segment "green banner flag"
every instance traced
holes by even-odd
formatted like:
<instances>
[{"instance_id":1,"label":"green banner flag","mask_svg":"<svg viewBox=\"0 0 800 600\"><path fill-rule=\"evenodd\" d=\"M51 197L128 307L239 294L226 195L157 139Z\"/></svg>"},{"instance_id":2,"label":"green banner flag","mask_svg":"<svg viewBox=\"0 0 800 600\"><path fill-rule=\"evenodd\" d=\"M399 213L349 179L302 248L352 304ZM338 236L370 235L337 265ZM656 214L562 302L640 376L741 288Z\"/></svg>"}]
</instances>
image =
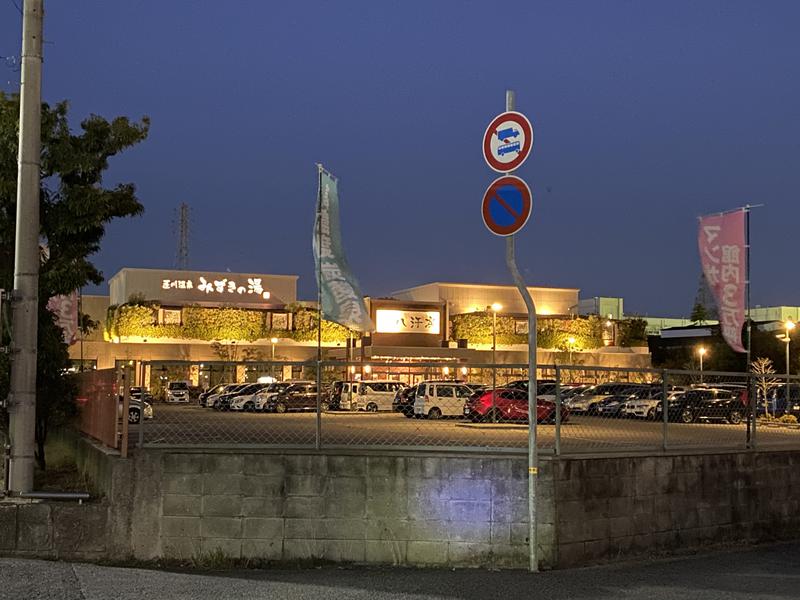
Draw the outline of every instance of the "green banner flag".
<instances>
[{"instance_id":1,"label":"green banner flag","mask_svg":"<svg viewBox=\"0 0 800 600\"><path fill-rule=\"evenodd\" d=\"M337 179L319 165L319 184L317 217L314 230L313 247L320 294L322 319L338 323L350 329L362 332L371 332L374 328L364 303L360 287L347 262L342 245L339 215L339 203Z\"/></svg>"}]
</instances>

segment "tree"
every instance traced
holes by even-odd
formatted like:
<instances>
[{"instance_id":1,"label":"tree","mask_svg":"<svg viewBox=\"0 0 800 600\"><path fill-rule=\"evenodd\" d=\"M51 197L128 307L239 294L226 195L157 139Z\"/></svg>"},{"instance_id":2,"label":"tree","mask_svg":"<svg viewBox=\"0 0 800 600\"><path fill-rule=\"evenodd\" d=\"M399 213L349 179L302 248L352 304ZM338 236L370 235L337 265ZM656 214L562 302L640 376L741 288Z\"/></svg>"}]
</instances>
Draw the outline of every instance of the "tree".
<instances>
[{"instance_id":1,"label":"tree","mask_svg":"<svg viewBox=\"0 0 800 600\"><path fill-rule=\"evenodd\" d=\"M763 399L765 406L765 414L769 417L769 399L768 401L769 390L778 382L777 378L768 376L776 373L771 358L760 357L752 361L750 367L751 372L757 375L756 380L756 386L759 397Z\"/></svg>"},{"instance_id":2,"label":"tree","mask_svg":"<svg viewBox=\"0 0 800 600\"><path fill-rule=\"evenodd\" d=\"M694 322L702 323L708 320L718 320L718 312L714 298L704 274L702 272L699 278L698 287L690 319Z\"/></svg>"},{"instance_id":3,"label":"tree","mask_svg":"<svg viewBox=\"0 0 800 600\"><path fill-rule=\"evenodd\" d=\"M647 336L646 332L647 326L647 321L641 318L629 318L618 322L619 341L619 345L625 347L647 345Z\"/></svg>"},{"instance_id":4,"label":"tree","mask_svg":"<svg viewBox=\"0 0 800 600\"><path fill-rule=\"evenodd\" d=\"M701 303L696 301L691 311L690 320L694 323L703 325L709 318L708 309Z\"/></svg>"},{"instance_id":5,"label":"tree","mask_svg":"<svg viewBox=\"0 0 800 600\"><path fill-rule=\"evenodd\" d=\"M127 117L118 117L110 121L93 114L80 123L81 132L73 135L68 124L68 103L62 102L52 106L43 103L41 116L40 225L42 242L47 249L40 266L36 428L37 462L41 468L45 468L44 444L49 426L71 415L74 395L65 373L69 363L67 349L60 331L45 306L50 297L70 293L90 283L99 284L104 278L89 258L99 250L107 224L114 219L142 214L143 207L135 195L134 184L128 183L109 188L103 186L102 178L110 157L144 140L149 130L149 120L145 117L139 122L131 122ZM13 281L16 199L19 98L0 93L0 287L11 290ZM0 394L7 397L9 364L4 355L0 363Z\"/></svg>"}]
</instances>

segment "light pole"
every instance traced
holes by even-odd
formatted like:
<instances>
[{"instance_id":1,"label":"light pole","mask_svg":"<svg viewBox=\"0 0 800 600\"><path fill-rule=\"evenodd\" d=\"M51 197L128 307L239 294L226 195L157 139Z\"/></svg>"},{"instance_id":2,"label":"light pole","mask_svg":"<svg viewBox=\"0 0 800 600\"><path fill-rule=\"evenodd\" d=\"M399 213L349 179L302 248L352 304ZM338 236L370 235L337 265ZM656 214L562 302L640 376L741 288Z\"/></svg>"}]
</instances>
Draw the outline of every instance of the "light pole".
<instances>
[{"instance_id":1,"label":"light pole","mask_svg":"<svg viewBox=\"0 0 800 600\"><path fill-rule=\"evenodd\" d=\"M576 343L576 338L572 336L569 336L567 342L568 342L569 358L569 363L572 364L573 362L573 355L574 347Z\"/></svg>"},{"instance_id":2,"label":"light pole","mask_svg":"<svg viewBox=\"0 0 800 600\"><path fill-rule=\"evenodd\" d=\"M271 345L271 367L270 371L272 376L275 380L274 360L275 362L275 346L279 339L274 337L270 339Z\"/></svg>"},{"instance_id":3,"label":"light pole","mask_svg":"<svg viewBox=\"0 0 800 600\"><path fill-rule=\"evenodd\" d=\"M707 350L704 346L700 346L697 351L699 356L700 366L700 383L703 384L703 371L704 357L707 352Z\"/></svg>"},{"instance_id":4,"label":"light pole","mask_svg":"<svg viewBox=\"0 0 800 600\"><path fill-rule=\"evenodd\" d=\"M790 340L791 342L790 331L795 328L795 324L791 319L787 319L784 324L785 332L786 354L786 388L785 399L786 405L784 412L788 411L790 404Z\"/></svg>"},{"instance_id":5,"label":"light pole","mask_svg":"<svg viewBox=\"0 0 800 600\"><path fill-rule=\"evenodd\" d=\"M496 374L497 370L496 365L496 321L497 313L502 309L502 305L495 302L489 307L492 312L492 421L496 423Z\"/></svg>"}]
</instances>

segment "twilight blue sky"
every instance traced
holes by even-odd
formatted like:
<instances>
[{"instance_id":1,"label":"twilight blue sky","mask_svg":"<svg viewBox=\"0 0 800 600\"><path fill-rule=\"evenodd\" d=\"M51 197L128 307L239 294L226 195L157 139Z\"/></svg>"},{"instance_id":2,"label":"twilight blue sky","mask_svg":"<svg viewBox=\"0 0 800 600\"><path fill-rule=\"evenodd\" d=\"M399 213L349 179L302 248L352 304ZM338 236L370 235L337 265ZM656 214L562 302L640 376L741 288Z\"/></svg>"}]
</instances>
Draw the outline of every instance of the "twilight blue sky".
<instances>
[{"instance_id":1,"label":"twilight blue sky","mask_svg":"<svg viewBox=\"0 0 800 600\"><path fill-rule=\"evenodd\" d=\"M504 262L504 242L486 232L479 215L480 196L493 178L479 151L486 123L504 108L504 89L515 88L519 110L527 114L536 128L533 155L518 172L534 190L534 211L526 228L518 237L518 262L530 284L581 287L582 296L622 295L628 312L669 316L689 313L700 273L695 238L697 215L751 203L767 204L752 214L752 303L800 305L800 277L794 252L800 178L800 2L689 2L377 1L347 2L46 0L44 94L46 101L70 100L75 126L88 113L152 117L149 140L113 160L106 182L133 181L146 208L145 216L112 224L96 261L108 277L122 266L167 267L175 265L175 209L182 200L191 204L191 268L200 269L300 274L300 297L315 297L311 240L316 188L315 162L321 161L341 179L343 229L348 256L366 294L375 295L433 280L511 283ZM19 55L21 18L11 0L0 0L0 56ZM17 90L19 74L0 60L0 89Z\"/></svg>"}]
</instances>

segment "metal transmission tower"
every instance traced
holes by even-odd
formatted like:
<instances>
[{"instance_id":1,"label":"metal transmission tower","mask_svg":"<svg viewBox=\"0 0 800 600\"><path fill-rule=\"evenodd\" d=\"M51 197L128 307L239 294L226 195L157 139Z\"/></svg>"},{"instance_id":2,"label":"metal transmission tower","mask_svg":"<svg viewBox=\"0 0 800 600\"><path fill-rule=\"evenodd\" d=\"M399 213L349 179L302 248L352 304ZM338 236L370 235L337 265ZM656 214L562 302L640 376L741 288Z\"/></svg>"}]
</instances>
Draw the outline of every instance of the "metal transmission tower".
<instances>
[{"instance_id":1,"label":"metal transmission tower","mask_svg":"<svg viewBox=\"0 0 800 600\"><path fill-rule=\"evenodd\" d=\"M189 266L189 206L185 203L181 203L178 208L177 234L178 234L176 258L176 267L180 270L188 270Z\"/></svg>"}]
</instances>

